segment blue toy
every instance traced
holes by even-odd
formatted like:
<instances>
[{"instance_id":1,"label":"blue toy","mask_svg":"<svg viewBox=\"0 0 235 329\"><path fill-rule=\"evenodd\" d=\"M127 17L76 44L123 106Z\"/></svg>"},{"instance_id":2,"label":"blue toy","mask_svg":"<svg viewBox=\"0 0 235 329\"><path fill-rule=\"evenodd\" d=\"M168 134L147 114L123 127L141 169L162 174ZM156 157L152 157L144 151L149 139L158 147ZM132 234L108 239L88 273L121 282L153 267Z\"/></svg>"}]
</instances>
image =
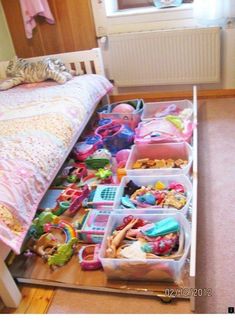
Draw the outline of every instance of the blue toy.
<instances>
[{"instance_id":1,"label":"blue toy","mask_svg":"<svg viewBox=\"0 0 235 329\"><path fill-rule=\"evenodd\" d=\"M100 137L103 143L104 147L105 147L111 152L114 157L119 150L130 148L133 143L134 139L134 131L126 125L118 123L115 122L111 120L111 121L97 128L95 132L95 135Z\"/></svg>"},{"instance_id":2,"label":"blue toy","mask_svg":"<svg viewBox=\"0 0 235 329\"><path fill-rule=\"evenodd\" d=\"M151 225L151 227L148 226L148 228L142 230L143 234L149 237L155 237L170 234L168 233L173 233L178 232L180 228L179 224L174 217L168 217L164 219Z\"/></svg>"},{"instance_id":3,"label":"blue toy","mask_svg":"<svg viewBox=\"0 0 235 329\"><path fill-rule=\"evenodd\" d=\"M89 198L83 201L83 207L93 208L98 209L103 209L101 210L109 209L113 207L114 201L117 191L118 186L117 185L113 185L109 184L111 185L98 185L96 189L91 192Z\"/></svg>"}]
</instances>

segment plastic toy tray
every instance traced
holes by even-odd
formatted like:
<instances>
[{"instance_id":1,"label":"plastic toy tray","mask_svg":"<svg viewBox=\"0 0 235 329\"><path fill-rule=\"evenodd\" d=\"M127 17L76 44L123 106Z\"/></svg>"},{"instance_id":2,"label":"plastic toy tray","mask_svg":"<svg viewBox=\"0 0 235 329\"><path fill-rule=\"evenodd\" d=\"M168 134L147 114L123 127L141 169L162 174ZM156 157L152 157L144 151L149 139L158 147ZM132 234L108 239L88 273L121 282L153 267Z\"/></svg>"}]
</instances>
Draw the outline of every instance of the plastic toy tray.
<instances>
[{"instance_id":1,"label":"plastic toy tray","mask_svg":"<svg viewBox=\"0 0 235 329\"><path fill-rule=\"evenodd\" d=\"M188 174L192 164L192 147L187 143L183 142L181 143L174 143L152 144L139 144L133 145L125 167L128 176L144 176L149 175L153 176L160 175L165 175ZM145 159L143 158L156 159L171 159L176 160L180 158L183 160L188 160L188 164L184 167L182 169L178 168L166 168L160 169L156 168L142 169L133 169L133 164L139 159Z\"/></svg>"},{"instance_id":2,"label":"plastic toy tray","mask_svg":"<svg viewBox=\"0 0 235 329\"><path fill-rule=\"evenodd\" d=\"M141 219L147 220L151 222L157 222L169 216L172 216L179 222L181 234L183 230L184 238L184 251L183 255L179 260L167 259L146 259L142 260L138 259L110 258L105 258L105 251L107 247L107 237L109 237L117 226L123 223L123 218L129 214L125 212L121 214L112 212L109 218L99 256L106 275L111 279L139 280L158 281L177 281L180 279L182 267L184 266L190 247L190 224L183 214L179 212L175 213L165 213L161 214L157 213L147 214L141 215Z\"/></svg>"},{"instance_id":3,"label":"plastic toy tray","mask_svg":"<svg viewBox=\"0 0 235 329\"><path fill-rule=\"evenodd\" d=\"M187 100L177 100L179 101L175 101L157 102L153 102L145 103L144 109L142 115L141 114L141 119L142 121L146 121L151 120L155 118L158 113L159 115L161 111L171 105L174 104L180 109L183 110L187 108L193 110L193 105L191 101ZM193 115L188 118L189 119L193 120Z\"/></svg>"},{"instance_id":4,"label":"plastic toy tray","mask_svg":"<svg viewBox=\"0 0 235 329\"><path fill-rule=\"evenodd\" d=\"M121 199L124 194L124 189L129 181L133 181L136 185L141 186L154 185L158 181L162 181L166 186L173 182L179 183L183 185L186 191L187 197L187 202L185 206L179 210L185 214L187 213L190 203L192 196L192 185L188 177L184 175L160 175L158 176L126 176L122 178L121 182L116 195L113 209L118 212L122 212L128 210L122 207L121 203ZM131 209L131 212L135 213L138 212L142 214L156 212L160 213L167 212L171 212L177 210L173 208L159 208L155 206L150 206L147 208L141 208Z\"/></svg>"}]
</instances>

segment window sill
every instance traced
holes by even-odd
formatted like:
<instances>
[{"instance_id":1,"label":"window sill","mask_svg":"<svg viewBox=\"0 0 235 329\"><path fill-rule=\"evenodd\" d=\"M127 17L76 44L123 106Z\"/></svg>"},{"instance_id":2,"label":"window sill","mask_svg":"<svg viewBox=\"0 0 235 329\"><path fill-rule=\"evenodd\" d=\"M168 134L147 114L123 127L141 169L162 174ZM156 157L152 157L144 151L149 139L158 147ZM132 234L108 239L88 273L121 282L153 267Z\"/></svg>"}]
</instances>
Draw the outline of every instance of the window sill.
<instances>
[{"instance_id":1,"label":"window sill","mask_svg":"<svg viewBox=\"0 0 235 329\"><path fill-rule=\"evenodd\" d=\"M159 9L154 6L145 7L130 9L121 10L113 11L108 11L106 14L107 18L112 18L119 17L147 15L151 14L158 15L167 14L171 16L174 16L178 14L183 13L187 18L192 16L193 6L192 2L187 4L184 4L180 5L182 6L169 8Z\"/></svg>"},{"instance_id":2,"label":"window sill","mask_svg":"<svg viewBox=\"0 0 235 329\"><path fill-rule=\"evenodd\" d=\"M152 30L179 28L185 28L195 26L195 21L193 17L193 3L183 4L179 7L160 9L154 6L138 8L134 9L118 10L114 0L106 0L102 1L98 0L93 2L92 3L94 16L95 20L97 37L106 36L110 34L134 32Z\"/></svg>"}]
</instances>

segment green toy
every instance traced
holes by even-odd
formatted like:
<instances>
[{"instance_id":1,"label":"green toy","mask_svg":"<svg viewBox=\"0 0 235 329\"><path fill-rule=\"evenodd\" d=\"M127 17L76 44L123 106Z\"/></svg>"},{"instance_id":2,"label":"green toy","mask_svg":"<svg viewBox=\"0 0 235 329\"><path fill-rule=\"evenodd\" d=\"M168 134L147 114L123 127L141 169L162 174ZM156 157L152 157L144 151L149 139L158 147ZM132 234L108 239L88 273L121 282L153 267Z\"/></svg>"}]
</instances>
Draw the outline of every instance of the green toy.
<instances>
[{"instance_id":1,"label":"green toy","mask_svg":"<svg viewBox=\"0 0 235 329\"><path fill-rule=\"evenodd\" d=\"M94 175L101 180L105 180L112 176L112 171L108 169L100 168L99 168L96 174Z\"/></svg>"},{"instance_id":2,"label":"green toy","mask_svg":"<svg viewBox=\"0 0 235 329\"><path fill-rule=\"evenodd\" d=\"M44 234L44 226L46 223L50 223L54 221L57 217L58 216L54 215L51 211L43 211L34 219L30 228L29 233L30 236L37 239L43 234Z\"/></svg>"},{"instance_id":3,"label":"green toy","mask_svg":"<svg viewBox=\"0 0 235 329\"><path fill-rule=\"evenodd\" d=\"M62 266L66 264L69 261L73 254L73 247L78 241L78 239L74 237L66 244L62 244L58 246L56 253L53 254L48 256L48 264L51 266Z\"/></svg>"},{"instance_id":4,"label":"green toy","mask_svg":"<svg viewBox=\"0 0 235 329\"><path fill-rule=\"evenodd\" d=\"M164 118L167 120L177 127L179 130L183 131L184 129L184 124L181 118L177 116L172 115L168 115Z\"/></svg>"},{"instance_id":5,"label":"green toy","mask_svg":"<svg viewBox=\"0 0 235 329\"><path fill-rule=\"evenodd\" d=\"M111 164L112 155L111 154L108 150L103 148L104 149L99 149L97 150L90 156L85 160L85 163L88 168L95 169L103 168L106 166Z\"/></svg>"}]
</instances>

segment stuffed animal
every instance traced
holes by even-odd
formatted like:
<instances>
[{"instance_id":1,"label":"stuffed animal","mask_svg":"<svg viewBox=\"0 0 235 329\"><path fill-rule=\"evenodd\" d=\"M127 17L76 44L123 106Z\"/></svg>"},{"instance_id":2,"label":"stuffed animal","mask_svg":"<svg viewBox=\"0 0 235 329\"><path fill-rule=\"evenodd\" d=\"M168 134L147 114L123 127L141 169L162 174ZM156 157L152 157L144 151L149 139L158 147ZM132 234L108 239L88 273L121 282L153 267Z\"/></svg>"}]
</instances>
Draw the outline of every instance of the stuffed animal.
<instances>
[{"instance_id":1,"label":"stuffed animal","mask_svg":"<svg viewBox=\"0 0 235 329\"><path fill-rule=\"evenodd\" d=\"M30 83L41 82L50 79L62 84L71 79L74 74L72 70L67 69L63 62L57 58L52 58L48 57L36 62L29 62L28 60L19 58L10 61L7 67L6 72L8 79L0 83L0 90L6 90L23 83Z\"/></svg>"}]
</instances>

